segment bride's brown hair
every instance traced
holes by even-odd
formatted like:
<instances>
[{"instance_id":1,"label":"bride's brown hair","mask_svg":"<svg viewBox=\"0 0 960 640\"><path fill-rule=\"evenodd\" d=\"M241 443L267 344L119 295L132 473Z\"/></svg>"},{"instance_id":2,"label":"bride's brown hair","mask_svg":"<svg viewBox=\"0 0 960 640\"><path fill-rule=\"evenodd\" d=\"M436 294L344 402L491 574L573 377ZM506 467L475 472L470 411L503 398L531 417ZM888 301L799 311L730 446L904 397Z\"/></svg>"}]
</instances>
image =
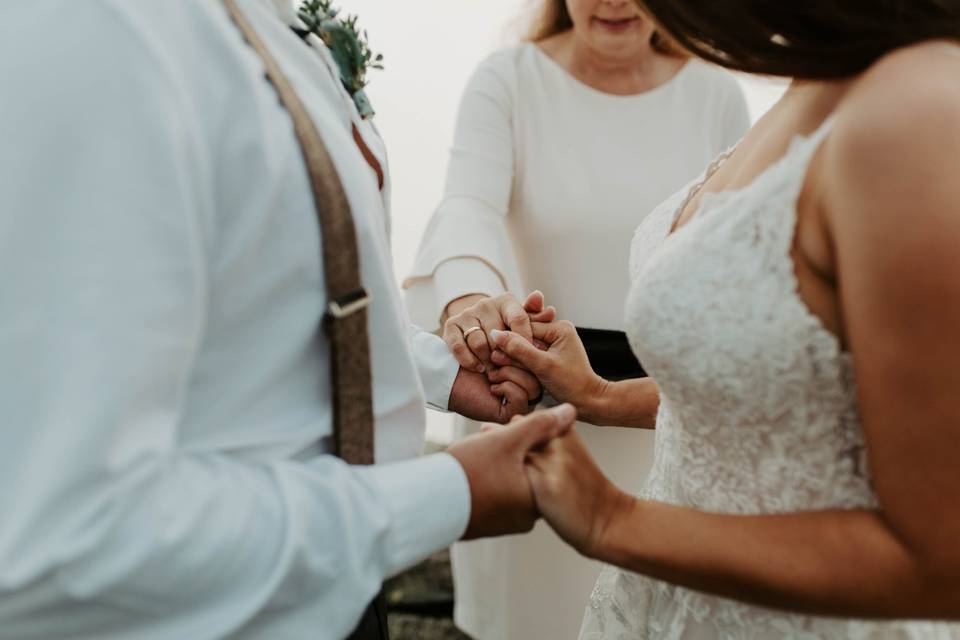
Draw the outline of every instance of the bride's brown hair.
<instances>
[{"instance_id":1,"label":"bride's brown hair","mask_svg":"<svg viewBox=\"0 0 960 640\"><path fill-rule=\"evenodd\" d=\"M861 72L883 55L897 48L932 39L960 39L960 0L635 0L679 45L695 55L731 69L753 73L813 79L846 77Z\"/></svg>"},{"instance_id":2,"label":"bride's brown hair","mask_svg":"<svg viewBox=\"0 0 960 640\"><path fill-rule=\"evenodd\" d=\"M539 42L559 33L572 29L574 25L566 4L566 0L542 0L533 22L532 27L526 38L529 42ZM671 47L669 41L658 32L654 32L651 38L651 43L655 50L662 54L677 55L678 51L675 47Z\"/></svg>"}]
</instances>

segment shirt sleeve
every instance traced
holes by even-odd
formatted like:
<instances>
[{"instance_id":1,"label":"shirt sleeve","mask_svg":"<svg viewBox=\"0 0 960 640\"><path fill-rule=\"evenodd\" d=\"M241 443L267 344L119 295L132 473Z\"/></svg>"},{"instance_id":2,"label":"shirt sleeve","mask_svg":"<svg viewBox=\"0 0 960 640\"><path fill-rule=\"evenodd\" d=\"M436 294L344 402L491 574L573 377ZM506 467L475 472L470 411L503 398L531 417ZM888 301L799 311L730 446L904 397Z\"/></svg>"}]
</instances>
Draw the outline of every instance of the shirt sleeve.
<instances>
[{"instance_id":1,"label":"shirt sleeve","mask_svg":"<svg viewBox=\"0 0 960 640\"><path fill-rule=\"evenodd\" d=\"M448 411L451 392L460 367L442 338L432 333L427 332L413 325L409 325L408 332L416 364L424 390L425 397L429 406L441 411Z\"/></svg>"},{"instance_id":2,"label":"shirt sleeve","mask_svg":"<svg viewBox=\"0 0 960 640\"><path fill-rule=\"evenodd\" d=\"M513 121L515 94L515 51L504 51L493 55L479 67L468 84L460 105L454 142L450 156L445 193L427 228L413 271L404 283L407 293L407 301L413 322L429 330L437 328L443 310L454 299L472 293L495 295L518 287L518 268L505 222L513 187L515 155Z\"/></svg>"},{"instance_id":3,"label":"shirt sleeve","mask_svg":"<svg viewBox=\"0 0 960 640\"><path fill-rule=\"evenodd\" d=\"M189 450L182 445L180 412L190 388L192 360L202 342L208 296L205 212L203 136L183 110L187 98L147 46L105 3L85 3L71 12L70 29L57 29L58 38L34 38L31 30L0 45L19 55L0 55L5 97L0 102L0 271L5 281L0 290L0 386L5 424L0 436L0 568L0 627L8 637L81 637L192 638L228 636L265 611L309 611L323 637L346 637L384 579L461 537L469 516L469 489L462 468L447 454L378 467L354 468L328 455L309 461L252 462L219 452Z\"/></svg>"}]
</instances>

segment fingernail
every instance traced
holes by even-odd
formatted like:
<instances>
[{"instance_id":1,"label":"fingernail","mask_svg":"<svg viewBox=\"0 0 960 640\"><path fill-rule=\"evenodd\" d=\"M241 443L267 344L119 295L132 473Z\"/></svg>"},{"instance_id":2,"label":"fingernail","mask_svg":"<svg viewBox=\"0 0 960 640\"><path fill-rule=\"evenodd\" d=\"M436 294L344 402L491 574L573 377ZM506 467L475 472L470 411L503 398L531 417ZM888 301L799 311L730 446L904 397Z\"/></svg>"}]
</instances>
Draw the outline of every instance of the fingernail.
<instances>
[{"instance_id":1,"label":"fingernail","mask_svg":"<svg viewBox=\"0 0 960 640\"><path fill-rule=\"evenodd\" d=\"M486 371L486 367L482 364L477 366L476 371L479 373L483 373Z\"/></svg>"},{"instance_id":2,"label":"fingernail","mask_svg":"<svg viewBox=\"0 0 960 640\"><path fill-rule=\"evenodd\" d=\"M506 335L505 332L495 329L491 331L490 336L492 340L499 342L501 336Z\"/></svg>"},{"instance_id":3,"label":"fingernail","mask_svg":"<svg viewBox=\"0 0 960 640\"><path fill-rule=\"evenodd\" d=\"M576 410L574 406L568 403L564 403L552 409L555 415L560 421L565 423L574 420L576 417Z\"/></svg>"}]
</instances>

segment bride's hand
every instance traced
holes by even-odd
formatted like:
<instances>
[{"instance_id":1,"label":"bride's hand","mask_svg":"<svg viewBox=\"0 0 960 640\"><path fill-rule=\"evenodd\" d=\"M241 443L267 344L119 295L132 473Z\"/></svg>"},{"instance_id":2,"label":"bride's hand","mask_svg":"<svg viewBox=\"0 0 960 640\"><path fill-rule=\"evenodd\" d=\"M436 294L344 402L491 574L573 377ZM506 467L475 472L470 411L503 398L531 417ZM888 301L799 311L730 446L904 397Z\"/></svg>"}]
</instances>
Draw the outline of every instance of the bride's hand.
<instances>
[{"instance_id":1,"label":"bride's hand","mask_svg":"<svg viewBox=\"0 0 960 640\"><path fill-rule=\"evenodd\" d=\"M448 305L448 310L451 314L444 323L443 338L459 363L463 368L480 373L493 369L495 365L491 360L492 351L490 337L491 331L509 329L532 343L533 339L531 321L550 322L556 318L556 310L552 307L546 307L542 292L536 291L528 296L523 305L510 293L494 297L477 297L469 296L455 301ZM462 303L468 304L463 308Z\"/></svg>"},{"instance_id":2,"label":"bride's hand","mask_svg":"<svg viewBox=\"0 0 960 640\"><path fill-rule=\"evenodd\" d=\"M498 366L513 365L523 367L535 375L543 386L556 400L573 404L585 419L592 418L593 405L604 393L609 383L593 371L586 352L573 324L567 321L546 323L533 322L531 326L534 339L543 343L546 350L533 345L515 332L493 331L493 343L497 349L492 356L493 363Z\"/></svg>"},{"instance_id":3,"label":"bride's hand","mask_svg":"<svg viewBox=\"0 0 960 640\"><path fill-rule=\"evenodd\" d=\"M527 456L526 472L540 513L561 538L586 557L596 557L597 551L604 548L606 536L612 521L630 512L636 501L616 487L603 475L576 432L572 431L566 435L555 440L541 451L532 451Z\"/></svg>"}]
</instances>

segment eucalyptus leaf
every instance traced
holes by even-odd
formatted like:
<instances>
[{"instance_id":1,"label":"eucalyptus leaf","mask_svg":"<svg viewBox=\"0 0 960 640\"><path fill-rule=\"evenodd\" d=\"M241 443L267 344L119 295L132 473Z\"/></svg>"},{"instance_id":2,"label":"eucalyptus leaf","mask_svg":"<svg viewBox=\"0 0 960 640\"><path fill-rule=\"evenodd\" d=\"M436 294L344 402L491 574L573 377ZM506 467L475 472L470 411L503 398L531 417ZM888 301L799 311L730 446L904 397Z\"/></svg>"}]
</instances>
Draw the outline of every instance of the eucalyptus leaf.
<instances>
[{"instance_id":1,"label":"eucalyptus leaf","mask_svg":"<svg viewBox=\"0 0 960 640\"><path fill-rule=\"evenodd\" d=\"M367 31L358 29L358 17L350 14L343 19L339 18L340 10L332 5L332 0L304 0L297 13L307 29L319 37L329 49L339 68L341 82L353 98L362 117L367 118L375 115L363 90L367 85L366 73L371 69L383 70L383 55L378 52L375 56L369 47Z\"/></svg>"}]
</instances>

